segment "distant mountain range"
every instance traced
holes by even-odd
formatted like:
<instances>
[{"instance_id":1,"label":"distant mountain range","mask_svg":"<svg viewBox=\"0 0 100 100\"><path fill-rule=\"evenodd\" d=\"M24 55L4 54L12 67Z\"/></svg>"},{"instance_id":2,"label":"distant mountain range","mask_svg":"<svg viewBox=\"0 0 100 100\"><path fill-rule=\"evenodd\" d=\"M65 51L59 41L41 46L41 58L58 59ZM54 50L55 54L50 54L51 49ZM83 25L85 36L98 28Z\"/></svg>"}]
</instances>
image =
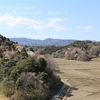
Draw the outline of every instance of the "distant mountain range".
<instances>
[{"instance_id":1,"label":"distant mountain range","mask_svg":"<svg viewBox=\"0 0 100 100\"><path fill-rule=\"evenodd\" d=\"M48 38L44 40L38 40L40 39L34 40L36 39L22 38L11 38L9 39L15 42L19 42L17 43L22 44L30 46L52 46L50 45L59 46L65 46L69 44L74 42L75 41L77 40L67 39L69 40L65 39L67 40L63 39L56 39Z\"/></svg>"}]
</instances>

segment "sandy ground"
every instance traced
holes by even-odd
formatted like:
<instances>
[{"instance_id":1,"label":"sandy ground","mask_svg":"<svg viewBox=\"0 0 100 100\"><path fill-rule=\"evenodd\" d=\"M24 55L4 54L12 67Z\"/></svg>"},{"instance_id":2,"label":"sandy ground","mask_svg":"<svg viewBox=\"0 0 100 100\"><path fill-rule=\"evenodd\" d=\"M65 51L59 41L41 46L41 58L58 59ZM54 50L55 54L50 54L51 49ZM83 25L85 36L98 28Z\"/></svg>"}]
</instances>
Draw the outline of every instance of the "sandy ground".
<instances>
[{"instance_id":1,"label":"sandy ground","mask_svg":"<svg viewBox=\"0 0 100 100\"><path fill-rule=\"evenodd\" d=\"M100 60L94 60L89 62L75 61L70 60L58 59L54 59L57 65L59 66L60 72L59 76L63 79L65 83L70 85L72 87L69 90L68 95L66 96L68 96L67 100L100 100Z\"/></svg>"},{"instance_id":2,"label":"sandy ground","mask_svg":"<svg viewBox=\"0 0 100 100\"><path fill-rule=\"evenodd\" d=\"M0 91L0 100L9 100L9 98L5 97Z\"/></svg>"}]
</instances>

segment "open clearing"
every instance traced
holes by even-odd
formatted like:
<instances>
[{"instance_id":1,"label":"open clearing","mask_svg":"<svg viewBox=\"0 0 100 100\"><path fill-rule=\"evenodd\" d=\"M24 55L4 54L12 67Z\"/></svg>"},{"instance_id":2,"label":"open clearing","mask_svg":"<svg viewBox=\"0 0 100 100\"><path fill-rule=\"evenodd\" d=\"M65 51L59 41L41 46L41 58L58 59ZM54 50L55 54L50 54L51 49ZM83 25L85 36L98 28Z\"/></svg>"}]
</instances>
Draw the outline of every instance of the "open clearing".
<instances>
[{"instance_id":1,"label":"open clearing","mask_svg":"<svg viewBox=\"0 0 100 100\"><path fill-rule=\"evenodd\" d=\"M80 61L68 60L60 59L56 58L58 59L54 59L56 64L59 66L60 72L59 76L63 79L65 83L70 85L73 88L70 88L70 90L67 96L68 96L67 100L100 100L100 60L96 59L92 60L94 61L86 62Z\"/></svg>"}]
</instances>

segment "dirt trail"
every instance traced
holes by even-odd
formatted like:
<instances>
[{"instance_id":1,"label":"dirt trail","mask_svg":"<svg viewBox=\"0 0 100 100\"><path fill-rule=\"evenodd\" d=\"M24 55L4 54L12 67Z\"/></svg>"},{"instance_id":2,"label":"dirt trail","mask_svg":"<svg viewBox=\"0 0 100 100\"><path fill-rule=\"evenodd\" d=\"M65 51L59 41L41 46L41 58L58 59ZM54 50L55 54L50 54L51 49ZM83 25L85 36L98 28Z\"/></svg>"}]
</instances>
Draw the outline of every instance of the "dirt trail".
<instances>
[{"instance_id":1,"label":"dirt trail","mask_svg":"<svg viewBox=\"0 0 100 100\"><path fill-rule=\"evenodd\" d=\"M71 85L71 87L67 96L68 96L67 100L100 100L100 62L99 60L87 62L78 61L74 61L61 59L55 59L55 62L59 65L60 71L61 71L59 75L60 75L60 76L66 83L67 84Z\"/></svg>"},{"instance_id":2,"label":"dirt trail","mask_svg":"<svg viewBox=\"0 0 100 100\"><path fill-rule=\"evenodd\" d=\"M0 100L9 100L9 98L5 97L0 91Z\"/></svg>"}]
</instances>

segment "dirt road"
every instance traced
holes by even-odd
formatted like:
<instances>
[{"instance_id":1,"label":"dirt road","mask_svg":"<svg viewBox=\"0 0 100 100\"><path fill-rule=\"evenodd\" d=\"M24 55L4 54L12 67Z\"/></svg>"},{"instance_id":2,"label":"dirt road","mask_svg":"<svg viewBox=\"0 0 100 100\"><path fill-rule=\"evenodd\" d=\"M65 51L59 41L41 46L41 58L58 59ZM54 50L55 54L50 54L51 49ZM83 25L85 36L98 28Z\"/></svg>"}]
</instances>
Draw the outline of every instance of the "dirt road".
<instances>
[{"instance_id":1,"label":"dirt road","mask_svg":"<svg viewBox=\"0 0 100 100\"><path fill-rule=\"evenodd\" d=\"M59 66L60 72L59 76L68 84L71 85L72 88L70 88L69 92L67 96L68 96L67 100L100 100L100 62L99 60L87 62L78 61L74 61L61 59L55 59L56 64Z\"/></svg>"}]
</instances>

